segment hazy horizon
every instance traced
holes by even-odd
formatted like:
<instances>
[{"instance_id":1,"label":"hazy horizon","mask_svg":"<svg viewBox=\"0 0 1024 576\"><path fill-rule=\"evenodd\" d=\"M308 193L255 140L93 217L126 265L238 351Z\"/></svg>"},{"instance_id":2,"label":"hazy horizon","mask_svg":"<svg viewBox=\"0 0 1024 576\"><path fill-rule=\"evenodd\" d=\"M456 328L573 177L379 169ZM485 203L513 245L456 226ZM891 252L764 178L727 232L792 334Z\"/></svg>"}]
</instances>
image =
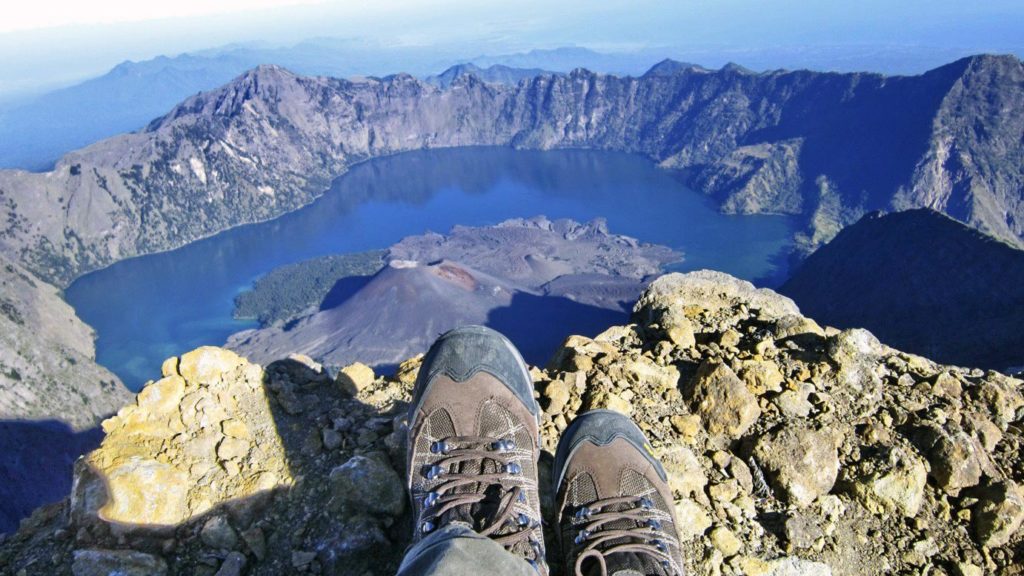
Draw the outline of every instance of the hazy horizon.
<instances>
[{"instance_id":1,"label":"hazy horizon","mask_svg":"<svg viewBox=\"0 0 1024 576\"><path fill-rule=\"evenodd\" d=\"M205 2L189 1L147 3L145 10L119 0L91 3L87 8L59 0L44 0L16 10L0 28L0 99L66 86L104 73L119 63L221 48L234 44L287 48L319 37L342 41L363 50L413 48L427 61L447 62L567 46L583 47L602 52L629 53L687 59L713 67L731 60L753 68L808 67L841 71L860 69L892 73L910 73L975 52L1024 54L1024 4L1000 0L970 6L948 0L928 2L913 0L895 6L881 0L858 3L821 2L809 7L793 0L695 0L669 3L646 0L593 3L574 0L557 4L530 0L491 6L459 0L447 0L426 5L408 0L386 0L369 5L333 1L279 0Z\"/></svg>"}]
</instances>

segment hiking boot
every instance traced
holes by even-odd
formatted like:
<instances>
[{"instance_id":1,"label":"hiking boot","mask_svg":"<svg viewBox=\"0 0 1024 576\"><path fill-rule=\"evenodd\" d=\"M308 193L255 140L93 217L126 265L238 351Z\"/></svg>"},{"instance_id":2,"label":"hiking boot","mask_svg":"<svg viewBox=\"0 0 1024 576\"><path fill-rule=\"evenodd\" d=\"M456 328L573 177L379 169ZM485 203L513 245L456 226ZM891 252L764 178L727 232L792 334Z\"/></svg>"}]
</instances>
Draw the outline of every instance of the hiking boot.
<instances>
[{"instance_id":1,"label":"hiking boot","mask_svg":"<svg viewBox=\"0 0 1024 576\"><path fill-rule=\"evenodd\" d=\"M596 410L580 415L565 432L558 445L553 473L555 487L558 530L567 573L583 576L608 575L629 576L652 575L668 576L682 575L683 571L673 506L674 501L663 469L641 431L628 417L610 410Z\"/></svg>"},{"instance_id":2,"label":"hiking boot","mask_svg":"<svg viewBox=\"0 0 1024 576\"><path fill-rule=\"evenodd\" d=\"M478 325L451 330L435 342L424 359L415 386L409 420L407 484L410 491L415 522L413 542L450 523L462 523L481 535L487 536L532 564L541 575L547 575L538 489L539 425L540 410L533 396L533 383L523 359L509 340L493 330Z\"/></svg>"}]
</instances>

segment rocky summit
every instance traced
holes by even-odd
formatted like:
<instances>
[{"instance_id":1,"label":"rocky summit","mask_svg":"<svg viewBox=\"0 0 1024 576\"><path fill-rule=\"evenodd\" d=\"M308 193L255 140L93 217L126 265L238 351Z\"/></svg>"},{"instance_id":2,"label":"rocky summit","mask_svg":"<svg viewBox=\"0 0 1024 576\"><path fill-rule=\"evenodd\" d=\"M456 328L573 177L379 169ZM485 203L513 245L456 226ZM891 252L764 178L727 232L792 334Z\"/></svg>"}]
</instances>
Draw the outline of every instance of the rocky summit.
<instances>
[{"instance_id":1,"label":"rocky summit","mask_svg":"<svg viewBox=\"0 0 1024 576\"><path fill-rule=\"evenodd\" d=\"M879 574L1015 575L1024 572L1024 456L1024 382L999 373L944 365L887 347L865 330L835 330L801 315L793 301L718 272L665 275L649 286L634 307L631 325L613 326L593 338L571 336L544 367L531 368L543 414L542 483L548 480L556 439L577 414L600 406L622 411L636 419L669 472L688 574L714 575ZM201 348L165 362L159 379L148 384L132 403L102 424L107 436L100 447L77 462L72 496L38 511L0 545L0 573L16 575L49 574L393 574L412 532L402 477L406 413L420 358L404 361L393 376L384 377L357 363L332 375L307 357L292 356L261 367L220 348ZM552 495L547 493L544 513L552 514Z\"/></svg>"}]
</instances>

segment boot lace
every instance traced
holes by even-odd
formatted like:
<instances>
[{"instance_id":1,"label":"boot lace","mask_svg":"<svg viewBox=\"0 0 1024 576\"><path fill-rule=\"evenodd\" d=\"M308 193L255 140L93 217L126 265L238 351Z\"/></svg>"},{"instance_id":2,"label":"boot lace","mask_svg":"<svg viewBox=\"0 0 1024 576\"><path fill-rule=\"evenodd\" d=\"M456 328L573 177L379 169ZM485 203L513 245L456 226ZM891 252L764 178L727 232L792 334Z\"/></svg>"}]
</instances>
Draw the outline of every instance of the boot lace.
<instances>
[{"instance_id":1,"label":"boot lace","mask_svg":"<svg viewBox=\"0 0 1024 576\"><path fill-rule=\"evenodd\" d=\"M578 507L573 518L578 522L586 522L576 534L574 544L582 547L576 559L574 570L576 576L587 576L583 570L583 563L591 558L597 561L601 569L600 574L604 576L608 574L607 557L612 554L628 552L650 557L664 568L667 573L672 573L672 561L668 549L668 539L662 529L663 514L655 509L652 501L648 497L624 496L597 500L589 505ZM627 524L631 527L621 527Z\"/></svg>"},{"instance_id":2,"label":"boot lace","mask_svg":"<svg viewBox=\"0 0 1024 576\"><path fill-rule=\"evenodd\" d=\"M542 554L540 545L532 535L539 521L515 509L517 503L526 504L527 498L518 476L522 473L515 444L511 439L480 436L456 436L435 441L430 446L431 452L440 456L434 463L425 467L422 473L429 480L444 479L425 494L419 529L425 535L449 520L460 520L469 523L477 533L490 538L511 551L526 543L532 551L534 559L527 559L535 564Z\"/></svg>"}]
</instances>

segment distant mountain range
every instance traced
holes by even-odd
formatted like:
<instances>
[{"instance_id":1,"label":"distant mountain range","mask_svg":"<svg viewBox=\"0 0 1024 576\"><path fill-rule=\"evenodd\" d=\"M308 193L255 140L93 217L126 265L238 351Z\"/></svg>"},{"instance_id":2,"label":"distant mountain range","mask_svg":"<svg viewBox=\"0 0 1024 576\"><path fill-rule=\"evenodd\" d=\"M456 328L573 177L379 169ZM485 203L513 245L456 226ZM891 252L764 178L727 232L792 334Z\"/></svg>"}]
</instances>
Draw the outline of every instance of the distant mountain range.
<instances>
[{"instance_id":1,"label":"distant mountain range","mask_svg":"<svg viewBox=\"0 0 1024 576\"><path fill-rule=\"evenodd\" d=\"M339 77L379 76L405 72L443 86L446 68L449 73L470 71L487 82L512 82L539 71L567 73L576 68L621 75L640 75L669 53L716 68L732 60L742 62L755 71L784 67L850 71L863 70L917 73L963 56L962 48L921 51L919 47L896 46L851 48L833 47L812 49L797 46L748 51L729 50L721 47L648 49L619 52L601 52L582 47L563 47L467 58L454 47L436 47L430 50L379 45L351 39L316 38L287 47L271 48L252 45L234 45L136 62L124 61L105 75L35 97L0 103L0 168L16 168L34 171L48 170L61 155L110 136L139 129L183 99L202 91L212 90L259 64L277 64L299 74Z\"/></svg>"},{"instance_id":2,"label":"distant mountain range","mask_svg":"<svg viewBox=\"0 0 1024 576\"><path fill-rule=\"evenodd\" d=\"M1013 56L981 56L964 59L915 77L780 71L756 74L734 65L715 71L664 62L641 77L619 77L582 70L530 77L514 85L485 83L472 74L459 75L444 89L405 74L353 80L302 77L276 66L260 66L216 90L189 98L140 132L110 138L64 156L48 174L0 171L0 249L44 278L58 284L122 258L175 247L235 225L271 218L310 202L351 164L370 157L423 148L475 145L508 145L521 148L591 148L620 150L645 155L712 197L725 212L798 214L807 225L799 241L807 253L870 210L931 207L1017 246L1024 234L1024 65Z\"/></svg>"},{"instance_id":3,"label":"distant mountain range","mask_svg":"<svg viewBox=\"0 0 1024 576\"><path fill-rule=\"evenodd\" d=\"M121 63L105 75L30 99L0 107L0 168L16 168L38 171L50 169L55 161L65 153L117 134L138 130L184 99L199 92L213 89L260 64L276 64L300 74L340 77L379 76L402 72L425 78L429 82L445 87L456 74L473 73L485 81L511 83L546 70L566 72L578 67L587 67L600 72L640 73L656 60L650 53L624 54L605 54L582 48L563 48L497 56L482 56L471 62L450 52L433 53L415 49L377 46L339 39L313 39L285 48L263 48L251 46L231 46L168 57L160 56L146 61Z\"/></svg>"},{"instance_id":4,"label":"distant mountain range","mask_svg":"<svg viewBox=\"0 0 1024 576\"><path fill-rule=\"evenodd\" d=\"M473 76L487 83L492 83L513 85L522 80L546 74L552 74L552 72L537 68L515 68L499 64L495 64L485 68L481 68L471 63L454 65L438 75L424 77L424 82L443 88L447 88L457 79L464 76Z\"/></svg>"},{"instance_id":5,"label":"distant mountain range","mask_svg":"<svg viewBox=\"0 0 1024 576\"><path fill-rule=\"evenodd\" d=\"M865 327L895 347L923 355L945 363L1001 369L1024 365L1024 252L970 228L946 216L930 210L921 209L889 214L871 213L846 228L807 259L780 291L794 299L804 313L840 328Z\"/></svg>"},{"instance_id":6,"label":"distant mountain range","mask_svg":"<svg viewBox=\"0 0 1024 576\"><path fill-rule=\"evenodd\" d=\"M220 85L259 63L229 55L210 57L182 55L173 58L161 57L144 62L124 62L103 76L66 88L50 92L26 102L0 110L0 167L42 170L50 168L55 160L67 152L113 135L139 129L188 96Z\"/></svg>"}]
</instances>

